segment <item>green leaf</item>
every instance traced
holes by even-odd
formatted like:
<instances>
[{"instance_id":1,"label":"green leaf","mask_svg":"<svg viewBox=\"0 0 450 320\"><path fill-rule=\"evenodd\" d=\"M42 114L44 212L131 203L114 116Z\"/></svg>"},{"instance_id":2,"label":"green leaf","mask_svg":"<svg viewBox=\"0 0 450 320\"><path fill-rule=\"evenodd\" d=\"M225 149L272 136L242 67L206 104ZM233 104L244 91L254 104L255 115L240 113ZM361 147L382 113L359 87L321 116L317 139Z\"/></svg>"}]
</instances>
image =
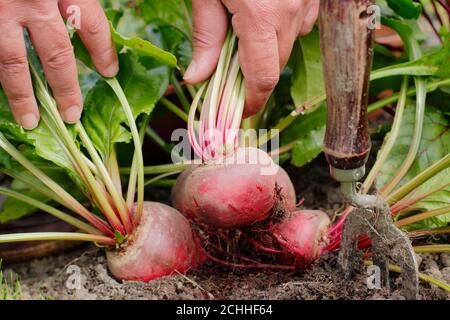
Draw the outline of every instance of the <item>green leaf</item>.
<instances>
[{"instance_id":1,"label":"green leaf","mask_svg":"<svg viewBox=\"0 0 450 320\"><path fill-rule=\"evenodd\" d=\"M291 155L291 163L296 166L302 166L308 163L317 157L321 152L323 148L323 143L326 121L326 109L324 103L318 108L309 114L301 115L281 134L280 143L283 145L296 141L294 148Z\"/></svg>"},{"instance_id":2,"label":"green leaf","mask_svg":"<svg viewBox=\"0 0 450 320\"><path fill-rule=\"evenodd\" d=\"M37 210L36 208L28 204L13 198L8 197L2 205L2 209L0 212L0 225L12 221L17 220L25 216L30 215L36 212ZM51 200L41 193L33 190L21 188L14 188L13 188L25 195L33 198L39 201L46 203Z\"/></svg>"},{"instance_id":3,"label":"green leaf","mask_svg":"<svg viewBox=\"0 0 450 320\"><path fill-rule=\"evenodd\" d=\"M149 24L146 29L145 38L160 47L170 52L176 56L180 66L185 70L191 61L192 57L192 44L190 40L181 32L177 29L173 27L167 26L160 26L153 24Z\"/></svg>"},{"instance_id":4,"label":"green leaf","mask_svg":"<svg viewBox=\"0 0 450 320\"><path fill-rule=\"evenodd\" d=\"M411 47L411 41L408 40L412 38L418 41L422 41L427 39L427 36L422 32L418 21L414 20L401 20L394 17L388 17L382 16L381 19L382 24L387 26L391 28L396 31L401 38L408 52L411 59L413 59L413 52L416 48Z\"/></svg>"},{"instance_id":5,"label":"green leaf","mask_svg":"<svg viewBox=\"0 0 450 320\"><path fill-rule=\"evenodd\" d=\"M449 63L450 59L450 32L446 31L443 36L444 46L435 54L440 56L435 58L438 59L442 59L442 62L436 74L436 76L440 77L444 79L446 78L450 78L450 67Z\"/></svg>"},{"instance_id":6,"label":"green leaf","mask_svg":"<svg viewBox=\"0 0 450 320\"><path fill-rule=\"evenodd\" d=\"M427 106L425 115L424 126L424 130L419 149L416 159L408 173L400 183L399 186L404 184L434 163L446 155L450 153L450 118L443 114L433 107ZM379 190L384 186L397 171L407 154L412 138L414 128L415 110L414 106L408 105L405 111L401 129L397 140L376 181L376 186ZM427 211L450 205L450 187L447 188L430 196L410 207L419 211ZM413 198L432 190L450 181L449 169L447 169L420 186L414 193ZM450 215L443 215L422 223L415 224L415 228L427 227L431 223L435 226L445 226L450 220Z\"/></svg>"},{"instance_id":7,"label":"green leaf","mask_svg":"<svg viewBox=\"0 0 450 320\"><path fill-rule=\"evenodd\" d=\"M282 145L286 144L299 139L304 136L310 131L319 129L326 125L326 109L325 104L321 104L317 109L310 113L301 115L298 116L293 123L282 132L280 140Z\"/></svg>"},{"instance_id":8,"label":"green leaf","mask_svg":"<svg viewBox=\"0 0 450 320\"><path fill-rule=\"evenodd\" d=\"M58 170L54 165L49 162L37 159L39 160L33 161L35 165L41 168L52 180L56 182L66 190L70 190L72 195L79 200L84 200L86 199L81 191L68 175L62 170ZM42 188L46 188L44 184L23 168L18 166L15 166L11 169L21 175L25 175L29 180L33 181L33 188L31 188L19 180L14 179L10 187L10 188L23 194L45 203L49 203L51 199L41 192ZM10 221L18 219L31 214L37 211L35 207L13 198L7 197L2 206L0 213L0 223L6 223Z\"/></svg>"},{"instance_id":9,"label":"green leaf","mask_svg":"<svg viewBox=\"0 0 450 320\"><path fill-rule=\"evenodd\" d=\"M314 159L322 152L323 148L323 141L325 133L325 126L318 129L309 131L306 135L300 138L295 145L291 153L291 162L294 166L301 167L310 162Z\"/></svg>"},{"instance_id":10,"label":"green leaf","mask_svg":"<svg viewBox=\"0 0 450 320\"><path fill-rule=\"evenodd\" d=\"M416 19L421 15L422 11L422 5L419 3L412 0L386 0L390 8L392 8L396 14L397 13L400 16L406 19Z\"/></svg>"},{"instance_id":11,"label":"green leaf","mask_svg":"<svg viewBox=\"0 0 450 320\"><path fill-rule=\"evenodd\" d=\"M292 53L290 64L293 69L293 84L291 88L291 94L295 105L298 106L307 101L315 97L325 94L323 75L320 52L319 33L317 29L314 29L308 36L300 38L296 43L293 54Z\"/></svg>"},{"instance_id":12,"label":"green leaf","mask_svg":"<svg viewBox=\"0 0 450 320\"><path fill-rule=\"evenodd\" d=\"M46 123L42 119L36 129L27 132L27 136L29 140L31 140L35 150L34 151L38 156L44 159L48 160L72 173L76 176L75 169L72 164L71 160L69 159L64 151L54 137L52 133ZM74 140L76 139L76 133L72 125L66 125Z\"/></svg>"},{"instance_id":13,"label":"green leaf","mask_svg":"<svg viewBox=\"0 0 450 320\"><path fill-rule=\"evenodd\" d=\"M117 25L113 25L118 32L127 36L138 36L142 38L146 39L145 34L146 27L147 25L142 17L136 11L137 8L131 9L133 8L126 8L122 17ZM152 41L152 43L157 44Z\"/></svg>"},{"instance_id":14,"label":"green leaf","mask_svg":"<svg viewBox=\"0 0 450 320\"><path fill-rule=\"evenodd\" d=\"M392 75L402 75L425 76L436 76L442 78L446 78L450 77L450 67L448 61L450 61L450 41L446 41L444 45L436 51L427 54L416 60L394 65L376 70L377 73L390 73L393 71Z\"/></svg>"},{"instance_id":15,"label":"green leaf","mask_svg":"<svg viewBox=\"0 0 450 320\"><path fill-rule=\"evenodd\" d=\"M79 82L83 98L85 98L88 92L94 87L97 82L101 77L98 73L92 70L87 68L83 68L79 64ZM83 69L85 70L80 70Z\"/></svg>"},{"instance_id":16,"label":"green leaf","mask_svg":"<svg viewBox=\"0 0 450 320\"><path fill-rule=\"evenodd\" d=\"M428 196L417 203L408 208L421 212L424 212L450 206L450 186L446 186L445 188ZM445 185L450 182L450 168L447 168L423 184L415 190L414 197L417 197L437 188ZM408 230L412 230L422 228L435 228L447 226L450 222L450 214L446 214L428 219L408 226Z\"/></svg>"},{"instance_id":17,"label":"green leaf","mask_svg":"<svg viewBox=\"0 0 450 320\"><path fill-rule=\"evenodd\" d=\"M72 45L73 46L76 59L84 63L85 66L93 70L96 70L91 59L90 55L88 51L81 40L78 34L74 33L71 39Z\"/></svg>"},{"instance_id":18,"label":"green leaf","mask_svg":"<svg viewBox=\"0 0 450 320\"><path fill-rule=\"evenodd\" d=\"M94 145L104 159L108 157L111 152L113 145L120 142L129 142L131 137L129 130L124 125L126 122L126 117L119 102L111 88L103 81L99 81L95 87L89 93L85 100L85 110L82 119L83 124ZM120 71L117 77L131 106L135 118L142 113L150 113L166 88L168 83L168 74L167 69L163 66L148 70L140 63L136 54L132 52L119 55Z\"/></svg>"},{"instance_id":19,"label":"green leaf","mask_svg":"<svg viewBox=\"0 0 450 320\"><path fill-rule=\"evenodd\" d=\"M192 39L191 5L190 1L184 0L142 0L139 5L144 19L148 24L153 23L160 26L168 26L173 27L184 34L188 39Z\"/></svg>"},{"instance_id":20,"label":"green leaf","mask_svg":"<svg viewBox=\"0 0 450 320\"><path fill-rule=\"evenodd\" d=\"M104 10L107 18L114 27L116 28L119 22L123 16L124 14L124 10L122 9L118 9L118 10L111 8L107 8Z\"/></svg>"},{"instance_id":21,"label":"green leaf","mask_svg":"<svg viewBox=\"0 0 450 320\"><path fill-rule=\"evenodd\" d=\"M127 37L117 32L110 21L110 27L113 41L117 44L125 46L134 49L139 54L149 56L154 58L161 62L166 64L172 67L177 67L177 60L175 56L169 52L163 50L148 41L138 37Z\"/></svg>"},{"instance_id":22,"label":"green leaf","mask_svg":"<svg viewBox=\"0 0 450 320\"><path fill-rule=\"evenodd\" d=\"M450 125L449 118L433 107L427 106L425 114L424 125L424 129L417 157L410 170L402 181L399 186L403 184L432 164L437 161L450 152ZM413 132L415 116L415 109L414 105L408 105L405 110L404 116L398 138L393 148L389 157L384 164L382 174L377 178L376 185L378 189L381 189L395 173L408 152Z\"/></svg>"},{"instance_id":23,"label":"green leaf","mask_svg":"<svg viewBox=\"0 0 450 320\"><path fill-rule=\"evenodd\" d=\"M9 105L7 98L4 92L0 88L0 131L5 134L8 138L12 138L17 141L22 142L27 142L27 136L25 130L15 122L15 120L11 111Z\"/></svg>"},{"instance_id":24,"label":"green leaf","mask_svg":"<svg viewBox=\"0 0 450 320\"><path fill-rule=\"evenodd\" d=\"M8 169L11 168L11 157L7 152L2 149L0 149L0 167L3 167Z\"/></svg>"},{"instance_id":25,"label":"green leaf","mask_svg":"<svg viewBox=\"0 0 450 320\"><path fill-rule=\"evenodd\" d=\"M9 140L33 146L35 154L44 159L48 160L65 169L73 173L76 173L70 161L66 156L62 148L54 138L46 123L41 119L38 126L33 130L25 130L15 122L6 99L2 90L0 90L0 131L6 135ZM75 133L73 129L70 128L74 126L68 125L69 129L75 139Z\"/></svg>"}]
</instances>

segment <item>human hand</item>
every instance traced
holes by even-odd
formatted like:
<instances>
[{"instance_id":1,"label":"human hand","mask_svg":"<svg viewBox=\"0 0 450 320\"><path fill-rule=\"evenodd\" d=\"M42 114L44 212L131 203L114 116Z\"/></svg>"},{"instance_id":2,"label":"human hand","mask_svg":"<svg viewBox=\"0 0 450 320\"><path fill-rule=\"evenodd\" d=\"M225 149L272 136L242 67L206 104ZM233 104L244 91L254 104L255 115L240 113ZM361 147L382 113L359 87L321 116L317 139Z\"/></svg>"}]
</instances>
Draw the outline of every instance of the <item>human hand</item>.
<instances>
[{"instance_id":1,"label":"human hand","mask_svg":"<svg viewBox=\"0 0 450 320\"><path fill-rule=\"evenodd\" d=\"M208 78L216 67L228 27L228 12L232 14L232 25L239 40L238 52L246 88L246 101L244 115L248 116L256 113L264 106L279 79L280 72L287 63L296 38L307 34L311 31L317 18L319 9L319 0L192 0L194 32L193 37L194 52L192 61L184 77L187 82L192 84L200 82Z\"/></svg>"},{"instance_id":2,"label":"human hand","mask_svg":"<svg viewBox=\"0 0 450 320\"><path fill-rule=\"evenodd\" d=\"M106 77L115 76L118 71L118 61L116 51L111 39L108 22L102 8L97 0L0 0L0 82L7 96L13 114L17 122L27 129L32 129L36 127L39 121L39 112L33 90L27 59L27 55L23 33L23 28L27 29L34 47L40 58L46 77L51 88L62 117L67 123L73 123L79 120L82 110L82 98L78 80L74 53L63 18L69 18L71 10L67 10L71 5L79 8L80 27L77 31L81 39L90 53L93 62L99 72Z\"/></svg>"}]
</instances>

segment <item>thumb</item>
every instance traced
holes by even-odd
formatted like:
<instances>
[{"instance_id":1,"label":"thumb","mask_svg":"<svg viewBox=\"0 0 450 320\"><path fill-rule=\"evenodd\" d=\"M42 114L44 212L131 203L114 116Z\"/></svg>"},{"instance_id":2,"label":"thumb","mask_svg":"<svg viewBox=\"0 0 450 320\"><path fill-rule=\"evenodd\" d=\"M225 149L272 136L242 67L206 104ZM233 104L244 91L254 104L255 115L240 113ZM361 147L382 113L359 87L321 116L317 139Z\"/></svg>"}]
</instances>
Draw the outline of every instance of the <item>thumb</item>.
<instances>
[{"instance_id":1,"label":"thumb","mask_svg":"<svg viewBox=\"0 0 450 320\"><path fill-rule=\"evenodd\" d=\"M203 81L209 77L216 67L220 54L222 46L226 36L228 24L228 19L227 12L220 0L192 0L193 20L193 58L184 76L184 80L188 83L194 84Z\"/></svg>"}]
</instances>

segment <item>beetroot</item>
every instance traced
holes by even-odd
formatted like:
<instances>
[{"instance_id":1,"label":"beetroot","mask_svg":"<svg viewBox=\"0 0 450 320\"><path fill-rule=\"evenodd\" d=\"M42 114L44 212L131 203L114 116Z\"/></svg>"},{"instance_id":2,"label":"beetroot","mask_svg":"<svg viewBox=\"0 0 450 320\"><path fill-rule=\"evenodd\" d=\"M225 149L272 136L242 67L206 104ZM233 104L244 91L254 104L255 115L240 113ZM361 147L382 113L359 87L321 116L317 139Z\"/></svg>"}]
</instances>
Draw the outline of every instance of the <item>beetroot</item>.
<instances>
[{"instance_id":1,"label":"beetroot","mask_svg":"<svg viewBox=\"0 0 450 320\"><path fill-rule=\"evenodd\" d=\"M187 187L187 181L191 174L199 165L192 165L186 169L181 173L177 179L176 183L173 187L171 191L171 198L172 206L177 209L182 213L186 215L189 218L194 220L195 216L191 214L193 210L190 210L189 202L187 198L190 192L185 191Z\"/></svg>"},{"instance_id":2,"label":"beetroot","mask_svg":"<svg viewBox=\"0 0 450 320\"><path fill-rule=\"evenodd\" d=\"M277 184L280 189L280 194L283 206L285 210L290 211L295 210L297 202L296 201L296 194L294 186L290 178L286 172L282 167L279 167L277 176L276 181Z\"/></svg>"},{"instance_id":3,"label":"beetroot","mask_svg":"<svg viewBox=\"0 0 450 320\"><path fill-rule=\"evenodd\" d=\"M218 228L234 228L251 224L266 219L274 206L276 199L276 183L278 175L278 167L264 151L254 148L240 148L231 156L209 161L205 164L195 167L191 167L188 171L181 175L172 191L173 206L190 218Z\"/></svg>"},{"instance_id":4,"label":"beetroot","mask_svg":"<svg viewBox=\"0 0 450 320\"><path fill-rule=\"evenodd\" d=\"M153 202L144 202L144 210L139 224L127 241L119 250L107 250L108 267L112 274L120 280L142 281L147 282L155 278L179 272L183 273L200 265L205 261L205 256L198 239L191 228L190 224L186 218L176 210L164 204Z\"/></svg>"},{"instance_id":5,"label":"beetroot","mask_svg":"<svg viewBox=\"0 0 450 320\"><path fill-rule=\"evenodd\" d=\"M321 211L315 210L300 210L291 213L283 220L278 224L274 226L273 234L280 244L303 265L308 265L319 258L324 248L328 241L327 233L330 220L327 214Z\"/></svg>"}]
</instances>

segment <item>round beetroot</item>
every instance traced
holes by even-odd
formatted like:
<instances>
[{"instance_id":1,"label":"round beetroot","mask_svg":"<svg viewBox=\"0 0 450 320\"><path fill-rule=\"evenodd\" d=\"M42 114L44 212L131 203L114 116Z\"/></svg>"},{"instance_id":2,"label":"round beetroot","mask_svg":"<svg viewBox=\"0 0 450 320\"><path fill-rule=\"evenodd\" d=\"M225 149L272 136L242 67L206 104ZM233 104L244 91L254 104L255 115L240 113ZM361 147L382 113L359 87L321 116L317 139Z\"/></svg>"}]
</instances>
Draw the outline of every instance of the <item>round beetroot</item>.
<instances>
[{"instance_id":1,"label":"round beetroot","mask_svg":"<svg viewBox=\"0 0 450 320\"><path fill-rule=\"evenodd\" d=\"M259 149L253 148L240 148L231 156L220 159L216 159L205 164L192 168L180 176L172 191L173 206L188 217L219 228L234 228L251 224L265 219L271 212L276 200L276 191L275 184L277 179L278 167L267 153Z\"/></svg>"},{"instance_id":2,"label":"round beetroot","mask_svg":"<svg viewBox=\"0 0 450 320\"><path fill-rule=\"evenodd\" d=\"M145 202L141 220L125 244L118 250L107 250L107 260L109 269L114 276L121 280L143 281L147 282L153 279L178 272L183 273L200 265L205 261L205 254L187 219L176 210L164 204L153 202Z\"/></svg>"},{"instance_id":3,"label":"round beetroot","mask_svg":"<svg viewBox=\"0 0 450 320\"><path fill-rule=\"evenodd\" d=\"M189 196L189 192L186 191L187 187L187 181L191 174L199 165L192 165L184 170L178 177L176 183L173 187L171 191L171 198L172 206L191 219L196 217L193 215L188 215L193 211L189 209L192 205L187 198Z\"/></svg>"},{"instance_id":4,"label":"round beetroot","mask_svg":"<svg viewBox=\"0 0 450 320\"><path fill-rule=\"evenodd\" d=\"M297 202L296 201L296 194L294 186L290 178L286 172L282 167L279 167L278 173L277 175L276 182L280 190L280 195L282 200L283 206L287 211L291 211L295 210Z\"/></svg>"},{"instance_id":5,"label":"round beetroot","mask_svg":"<svg viewBox=\"0 0 450 320\"><path fill-rule=\"evenodd\" d=\"M307 265L320 257L323 248L327 243L327 230L330 223L330 220L327 214L321 211L315 210L300 210L292 213L274 227L273 234L280 244L291 254L295 256L302 264Z\"/></svg>"}]
</instances>

